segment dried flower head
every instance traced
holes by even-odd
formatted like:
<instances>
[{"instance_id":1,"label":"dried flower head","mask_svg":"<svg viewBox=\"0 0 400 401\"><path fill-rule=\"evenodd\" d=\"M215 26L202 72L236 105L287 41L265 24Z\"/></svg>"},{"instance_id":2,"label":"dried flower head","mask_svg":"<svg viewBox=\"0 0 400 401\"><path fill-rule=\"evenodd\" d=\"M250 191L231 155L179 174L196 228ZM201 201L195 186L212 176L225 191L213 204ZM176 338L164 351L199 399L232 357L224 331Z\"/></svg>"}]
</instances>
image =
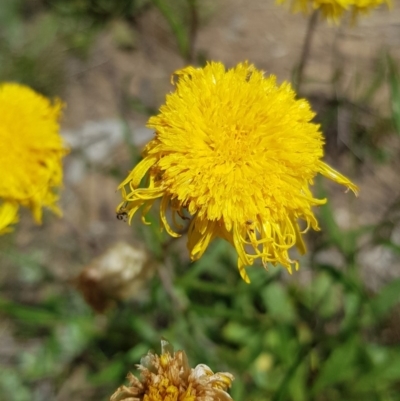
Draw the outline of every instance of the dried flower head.
<instances>
[{"instance_id":1,"label":"dried flower head","mask_svg":"<svg viewBox=\"0 0 400 401\"><path fill-rule=\"evenodd\" d=\"M383 4L385 4L390 7L392 4L392 0L289 0L292 6L292 10L296 12L300 11L306 14L308 14L314 10L320 10L322 14L326 19L338 22L341 17L347 12L348 12L352 15L353 21L361 14L365 14ZM276 0L279 5L288 1L287 0Z\"/></svg>"},{"instance_id":2,"label":"dried flower head","mask_svg":"<svg viewBox=\"0 0 400 401\"><path fill-rule=\"evenodd\" d=\"M61 101L57 99L52 103L48 99L25 86L14 83L5 83L0 85L0 171L2 171L2 177L0 181L0 233L10 232L10 225L16 223L18 219L18 210L20 206L29 207L37 223L41 223L42 213L42 207L48 207L59 215L60 211L56 205L58 198L55 188L59 187L62 182L62 172L61 159L67 153L59 133L59 119L63 105Z\"/></svg>"},{"instance_id":3,"label":"dried flower head","mask_svg":"<svg viewBox=\"0 0 400 401\"><path fill-rule=\"evenodd\" d=\"M171 236L178 236L167 220L167 211L171 209L173 222L176 227L176 215L191 219L188 234L188 247L192 260L198 260L214 238L220 237L231 243L238 253L238 268L244 280L249 281L244 267L252 264L256 258L264 263L281 264L291 271L293 264L297 269L297 262L289 257L288 250L295 245L304 253L305 249L298 220L305 220L307 228L320 229L311 207L324 204L327 200L314 198L309 187L318 173L357 192L357 187L322 161L323 151L323 139L318 125L311 122L314 115L307 100L298 100L289 83L277 86L275 76L264 77L264 73L246 62L226 71L222 64L212 62L201 68L188 67L176 72L176 90L167 96L166 104L162 106L158 115L150 118L148 126L155 130L155 138L148 143L143 152L143 159L120 185L123 198L118 210L128 214L130 221L136 211L143 206L143 218L157 198L161 199L160 215L164 227ZM141 181L148 172L147 187L141 187Z\"/></svg>"},{"instance_id":4,"label":"dried flower head","mask_svg":"<svg viewBox=\"0 0 400 401\"><path fill-rule=\"evenodd\" d=\"M86 301L92 308L98 312L103 312L108 308L114 305L114 301L142 297L148 281L152 276L156 269L155 263L147 252L142 247L137 245L133 246L120 242L115 244L89 263L83 270L77 278L77 286L83 295Z\"/></svg>"},{"instance_id":5,"label":"dried flower head","mask_svg":"<svg viewBox=\"0 0 400 401\"><path fill-rule=\"evenodd\" d=\"M231 397L227 392L234 378L230 373L213 373L209 367L203 364L197 365L194 369L189 367L187 357L184 351L180 351L174 352L172 346L165 340L161 341L162 352L160 356L149 352L146 356L141 359L141 363L137 366L140 371L140 379L136 378L132 373L128 374L129 385L119 387L117 391L111 396L110 401L232 401Z\"/></svg>"}]
</instances>

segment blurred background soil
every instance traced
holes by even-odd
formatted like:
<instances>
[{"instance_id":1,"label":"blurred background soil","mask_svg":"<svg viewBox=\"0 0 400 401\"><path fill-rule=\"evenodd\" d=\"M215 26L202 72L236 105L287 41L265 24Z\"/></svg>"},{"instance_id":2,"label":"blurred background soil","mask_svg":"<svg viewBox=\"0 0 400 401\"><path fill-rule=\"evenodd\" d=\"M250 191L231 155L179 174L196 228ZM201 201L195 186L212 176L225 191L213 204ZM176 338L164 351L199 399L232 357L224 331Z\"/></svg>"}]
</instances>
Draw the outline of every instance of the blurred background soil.
<instances>
[{"instance_id":1,"label":"blurred background soil","mask_svg":"<svg viewBox=\"0 0 400 401\"><path fill-rule=\"evenodd\" d=\"M121 117L121 93L126 91L137 98L147 107L156 108L163 103L166 93L172 89L169 78L174 71L188 64L179 54L175 39L168 24L157 9L152 9L142 14L132 28L132 51L119 49L113 24L99 36L91 49L89 58L83 64L69 59L65 97L68 107L64 123L66 127L79 127L87 121ZM303 14L288 14L288 8L276 6L273 1L257 0L204 0L201 5L202 13L194 52L206 60L223 61L229 68L246 59L268 73L277 75L279 81L290 80L293 69L298 62L307 25ZM390 50L393 57L400 57L399 42L399 32L400 6L396 4L390 13L383 9L377 10L366 18L361 18L355 27L348 22L338 26L321 21L317 28L307 69L307 75L313 77L312 82L307 82L306 92L323 92L332 96L331 77L339 65L345 78L341 89L351 89L346 94L355 97L362 89L356 79L371 80L376 72L378 60L383 50ZM376 104L387 110L388 104L381 104L387 93L382 93L381 99L376 98Z\"/></svg>"}]
</instances>

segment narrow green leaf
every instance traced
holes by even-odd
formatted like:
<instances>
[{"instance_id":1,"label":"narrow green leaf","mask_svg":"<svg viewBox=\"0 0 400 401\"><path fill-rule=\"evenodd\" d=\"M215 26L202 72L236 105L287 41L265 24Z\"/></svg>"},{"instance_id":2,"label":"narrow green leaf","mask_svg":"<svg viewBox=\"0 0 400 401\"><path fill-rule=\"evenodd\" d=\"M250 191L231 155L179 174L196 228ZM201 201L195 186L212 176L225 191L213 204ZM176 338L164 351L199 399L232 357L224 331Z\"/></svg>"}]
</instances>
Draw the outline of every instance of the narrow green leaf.
<instances>
[{"instance_id":1,"label":"narrow green leaf","mask_svg":"<svg viewBox=\"0 0 400 401\"><path fill-rule=\"evenodd\" d=\"M263 289L261 295L264 301L266 307L268 311L269 316L273 318L278 322L291 323L295 321L296 317L295 311L291 300L288 295L287 290L284 290L281 284L275 282L270 284Z\"/></svg>"},{"instance_id":2,"label":"narrow green leaf","mask_svg":"<svg viewBox=\"0 0 400 401\"><path fill-rule=\"evenodd\" d=\"M338 225L335 219L335 214L329 202L325 203L327 204L322 205L319 209L321 217L321 224L323 229L328 235L329 241L337 246L340 251L346 256L353 255L356 250L356 232L351 232L343 231ZM327 198L327 193L324 188L322 182L320 178L317 178L317 194L319 198Z\"/></svg>"},{"instance_id":3,"label":"narrow green leaf","mask_svg":"<svg viewBox=\"0 0 400 401\"><path fill-rule=\"evenodd\" d=\"M231 342L239 344L247 344L249 339L254 335L254 333L251 327L243 325L238 322L231 321L223 328L222 333L225 339Z\"/></svg>"},{"instance_id":4,"label":"narrow green leaf","mask_svg":"<svg viewBox=\"0 0 400 401\"><path fill-rule=\"evenodd\" d=\"M371 301L370 306L376 318L382 318L386 316L391 310L394 306L400 303L400 279L398 279L393 281L383 288L381 290L377 296Z\"/></svg>"},{"instance_id":5,"label":"narrow green leaf","mask_svg":"<svg viewBox=\"0 0 400 401\"><path fill-rule=\"evenodd\" d=\"M121 359L117 359L108 363L107 363L101 371L90 377L90 381L95 385L103 385L107 383L114 383L118 381L123 375L127 373L126 371L126 367L124 363Z\"/></svg>"},{"instance_id":6,"label":"narrow green leaf","mask_svg":"<svg viewBox=\"0 0 400 401\"><path fill-rule=\"evenodd\" d=\"M332 352L326 361L323 365L312 390L313 394L317 394L327 387L346 381L352 380L356 372L357 368L356 359L359 346L357 338L353 337L345 343L332 351Z\"/></svg>"},{"instance_id":7,"label":"narrow green leaf","mask_svg":"<svg viewBox=\"0 0 400 401\"><path fill-rule=\"evenodd\" d=\"M400 135L400 79L397 67L395 62L392 57L388 53L387 60L388 60L389 74L388 76L391 98L392 120L397 133Z\"/></svg>"},{"instance_id":8,"label":"narrow green leaf","mask_svg":"<svg viewBox=\"0 0 400 401\"><path fill-rule=\"evenodd\" d=\"M41 308L23 305L15 303L4 298L0 298L0 311L12 317L23 321L26 323L30 323L36 326L40 325L52 327L60 318L53 313Z\"/></svg>"},{"instance_id":9,"label":"narrow green leaf","mask_svg":"<svg viewBox=\"0 0 400 401\"><path fill-rule=\"evenodd\" d=\"M189 46L190 46L189 41L188 33L182 21L180 21L176 14L171 8L167 1L163 0L152 0L152 2L159 10L163 15L167 21L170 26L172 31L176 38L179 50L183 58L188 59L190 51Z\"/></svg>"}]
</instances>

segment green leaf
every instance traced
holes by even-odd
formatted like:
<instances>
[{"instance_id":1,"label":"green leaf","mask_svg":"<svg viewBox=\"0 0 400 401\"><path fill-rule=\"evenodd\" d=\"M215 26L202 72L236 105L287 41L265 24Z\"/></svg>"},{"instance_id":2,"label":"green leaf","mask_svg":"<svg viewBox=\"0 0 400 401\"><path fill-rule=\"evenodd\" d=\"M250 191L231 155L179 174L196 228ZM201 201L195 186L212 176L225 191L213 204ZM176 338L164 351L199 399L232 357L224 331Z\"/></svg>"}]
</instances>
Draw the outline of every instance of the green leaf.
<instances>
[{"instance_id":1,"label":"green leaf","mask_svg":"<svg viewBox=\"0 0 400 401\"><path fill-rule=\"evenodd\" d=\"M176 11L175 13L168 1L164 0L152 0L152 3L157 7L164 17L170 26L171 29L176 38L179 50L183 58L188 59L190 53L190 49L189 36L186 28L182 20L178 17Z\"/></svg>"},{"instance_id":2,"label":"green leaf","mask_svg":"<svg viewBox=\"0 0 400 401\"><path fill-rule=\"evenodd\" d=\"M267 310L268 315L274 319L279 322L289 323L293 323L295 321L296 317L295 311L291 300L288 295L287 291L283 289L282 285L278 283L271 283L262 290L261 295Z\"/></svg>"},{"instance_id":3,"label":"green leaf","mask_svg":"<svg viewBox=\"0 0 400 401\"><path fill-rule=\"evenodd\" d=\"M0 297L0 311L12 317L22 321L25 323L29 323L35 326L39 325L52 327L56 322L60 320L60 317L55 314L44 309L35 307L18 304L8 300Z\"/></svg>"},{"instance_id":4,"label":"green leaf","mask_svg":"<svg viewBox=\"0 0 400 401\"><path fill-rule=\"evenodd\" d=\"M362 300L357 293L350 292L350 293L345 294L344 301L344 309L345 315L340 326L341 332L350 331L358 327L360 312L362 304Z\"/></svg>"},{"instance_id":5,"label":"green leaf","mask_svg":"<svg viewBox=\"0 0 400 401\"><path fill-rule=\"evenodd\" d=\"M335 214L329 202L319 207L319 210L321 218L321 224L323 229L327 234L330 242L337 246L340 251L347 257L354 254L356 250L356 246L357 232L348 231L343 231L338 225L335 219ZM319 198L327 198L327 194L323 186L321 179L319 177L316 181L317 190L317 194Z\"/></svg>"},{"instance_id":6,"label":"green leaf","mask_svg":"<svg viewBox=\"0 0 400 401\"><path fill-rule=\"evenodd\" d=\"M360 378L353 383L353 391L364 392L369 392L378 389L382 389L396 383L400 380L400 351L397 349L389 349L383 346L373 345L369 345L366 350L372 366L368 370L367 366L364 366L364 370Z\"/></svg>"},{"instance_id":7,"label":"green leaf","mask_svg":"<svg viewBox=\"0 0 400 401\"><path fill-rule=\"evenodd\" d=\"M312 285L306 289L304 300L309 310L314 314L327 319L338 313L341 307L341 292L342 288L338 285L334 285L332 278L328 274L320 273L313 280ZM317 265L318 270L323 271L323 265Z\"/></svg>"},{"instance_id":8,"label":"green leaf","mask_svg":"<svg viewBox=\"0 0 400 401\"><path fill-rule=\"evenodd\" d=\"M149 350L149 346L147 344L143 343L139 343L127 352L126 357L129 362L133 364L134 364L138 363L143 356L147 354Z\"/></svg>"},{"instance_id":9,"label":"green leaf","mask_svg":"<svg viewBox=\"0 0 400 401\"><path fill-rule=\"evenodd\" d=\"M400 303L400 279L398 279L393 281L386 286L380 290L379 294L370 302L370 306L373 313L375 317L379 319L385 317L391 310L394 306Z\"/></svg>"},{"instance_id":10,"label":"green leaf","mask_svg":"<svg viewBox=\"0 0 400 401\"><path fill-rule=\"evenodd\" d=\"M108 362L106 366L102 370L96 374L90 377L90 381L95 385L103 385L107 383L116 383L123 375L127 374L126 369L124 362L120 359L116 359L116 360Z\"/></svg>"},{"instance_id":11,"label":"green leaf","mask_svg":"<svg viewBox=\"0 0 400 401\"><path fill-rule=\"evenodd\" d=\"M6 399L12 401L32 401L32 395L28 388L26 387L21 379L20 373L3 367L0 377L0 389L1 399Z\"/></svg>"},{"instance_id":12,"label":"green leaf","mask_svg":"<svg viewBox=\"0 0 400 401\"><path fill-rule=\"evenodd\" d=\"M357 368L356 360L359 346L357 337L353 337L345 343L334 349L326 361L323 365L312 390L313 395L317 394L327 387L343 382L352 380L356 374Z\"/></svg>"},{"instance_id":13,"label":"green leaf","mask_svg":"<svg viewBox=\"0 0 400 401\"><path fill-rule=\"evenodd\" d=\"M149 343L153 343L157 342L161 334L155 330L149 322L144 319L140 316L136 316L132 314L130 318L130 326L135 333L143 339Z\"/></svg>"},{"instance_id":14,"label":"green leaf","mask_svg":"<svg viewBox=\"0 0 400 401\"><path fill-rule=\"evenodd\" d=\"M388 80L389 78L389 83L391 98L392 120L397 133L400 135L400 79L396 64L392 57L388 53L387 57L389 70Z\"/></svg>"},{"instance_id":15,"label":"green leaf","mask_svg":"<svg viewBox=\"0 0 400 401\"><path fill-rule=\"evenodd\" d=\"M254 333L251 327L245 326L237 322L230 322L223 328L222 333L225 339L231 342L239 344L247 344L248 340Z\"/></svg>"},{"instance_id":16,"label":"green leaf","mask_svg":"<svg viewBox=\"0 0 400 401\"><path fill-rule=\"evenodd\" d=\"M364 296L363 288L362 288L360 283L349 275L348 273L339 270L335 267L328 264L319 264L318 269L327 273L335 282L339 284L348 291L357 293L361 296Z\"/></svg>"}]
</instances>

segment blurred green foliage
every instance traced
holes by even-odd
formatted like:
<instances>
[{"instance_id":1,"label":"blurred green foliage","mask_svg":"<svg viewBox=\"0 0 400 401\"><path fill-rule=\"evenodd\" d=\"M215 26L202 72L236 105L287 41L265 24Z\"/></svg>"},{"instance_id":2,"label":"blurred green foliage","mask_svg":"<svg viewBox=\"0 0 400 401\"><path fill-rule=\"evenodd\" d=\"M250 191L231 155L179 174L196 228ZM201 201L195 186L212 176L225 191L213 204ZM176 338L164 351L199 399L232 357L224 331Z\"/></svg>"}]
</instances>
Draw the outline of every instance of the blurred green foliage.
<instances>
[{"instance_id":1,"label":"blurred green foliage","mask_svg":"<svg viewBox=\"0 0 400 401\"><path fill-rule=\"evenodd\" d=\"M331 219L331 212L324 205L322 216L324 232L318 251L311 254L310 267L313 278L303 285L283 280L287 273L279 268L271 268L268 273L258 266L250 269L251 284L247 285L240 278L235 266L236 254L224 241L217 241L196 264L188 264L177 250L162 248L157 224L145 228L154 234L148 237L148 248L165 249L158 257L164 260L165 274L155 277L149 285L148 296L139 301L121 304L102 318L102 324L68 284L53 282L51 295L32 305L7 297L7 290L3 287L0 307L2 318L8 320L22 349L0 379L1 392L11 400L30 400L42 381L50 381L57 387L77 370L82 368L86 373L86 386L92 389L92 399L105 399L123 382L126 374L150 348L159 351L160 337L164 336L178 349L185 349L192 364L205 363L215 370L232 372L236 377L231 394L235 400L397 400L400 387L400 345L387 339L388 319L399 302L400 280L395 280L375 294L368 292L359 277L355 263L358 238L364 232L342 232ZM319 252L333 247L340 252L346 264L339 268L314 261ZM27 263L14 253L3 250L0 256L14 263L16 269ZM36 337L37 346L24 352L25 344ZM15 285L19 287L33 285L21 276ZM47 268L31 262L30 267L39 271ZM166 273L172 283L172 288L163 281ZM39 274L40 286L44 285L46 278ZM399 339L400 331L393 335Z\"/></svg>"},{"instance_id":2,"label":"blurred green foliage","mask_svg":"<svg viewBox=\"0 0 400 401\"><path fill-rule=\"evenodd\" d=\"M68 55L73 55L82 58L86 58L97 34L108 22L122 18L133 20L142 10L146 9L148 2L144 0L120 0L116 1L92 0L39 0L35 1L15 0L2 0L0 11L0 81L15 81L26 84L47 95L61 94L65 84L65 68ZM117 35L121 36L121 23Z\"/></svg>"},{"instance_id":3,"label":"blurred green foliage","mask_svg":"<svg viewBox=\"0 0 400 401\"><path fill-rule=\"evenodd\" d=\"M38 18L27 21L22 14L24 2L16 0L3 0L0 10L0 81L15 81L30 85L37 90L49 95L59 92L63 80L65 56L59 46L56 33L58 29L57 23L53 17L48 15L42 15Z\"/></svg>"},{"instance_id":4,"label":"blurred green foliage","mask_svg":"<svg viewBox=\"0 0 400 401\"><path fill-rule=\"evenodd\" d=\"M89 18L99 23L103 23L115 18L122 18L131 19L145 7L148 5L150 0L115 0L111 1L107 0L43 0L44 5L53 10L57 11L58 13L72 16L76 18Z\"/></svg>"},{"instance_id":5,"label":"blurred green foliage","mask_svg":"<svg viewBox=\"0 0 400 401\"><path fill-rule=\"evenodd\" d=\"M386 162L395 156L391 148L387 146L388 139L392 137L393 132L398 130L397 125L399 119L397 105L400 92L398 87L399 83L396 63L385 50L378 53L376 57L375 68L372 75L367 77L361 73L357 74L345 90L334 89L342 86L344 71L338 69L331 79L333 97L327 97L323 95L313 94L309 95L310 100L318 114L316 120L321 124L326 140L326 153L335 157L344 153L352 153L355 163L361 166L367 162L378 163ZM385 106L389 112L377 112L375 108L378 97ZM382 101L382 93L386 92L389 88L390 97ZM310 82L314 82L314 78L310 77Z\"/></svg>"},{"instance_id":6,"label":"blurred green foliage","mask_svg":"<svg viewBox=\"0 0 400 401\"><path fill-rule=\"evenodd\" d=\"M61 94L65 84L65 67L68 55L73 55L84 59L88 57L91 46L96 36L106 25L110 23L114 39L120 47L131 51L136 45L131 27L140 15L151 7L156 7L168 23L177 42L177 48L183 58L189 61L194 59L194 43L200 19L196 0L179 0L173 2L162 0L40 0L33 1L16 0L2 0L0 11L0 81L15 81L26 84L47 95Z\"/></svg>"},{"instance_id":7,"label":"blurred green foliage","mask_svg":"<svg viewBox=\"0 0 400 401\"><path fill-rule=\"evenodd\" d=\"M194 43L197 29L199 24L198 5L197 0L178 0L174 2L166 0L151 0L165 18L169 25L176 39L179 51L182 57L187 61L193 61L194 56L193 52Z\"/></svg>"},{"instance_id":8,"label":"blurred green foliage","mask_svg":"<svg viewBox=\"0 0 400 401\"><path fill-rule=\"evenodd\" d=\"M388 54L387 58L389 69L389 79L391 98L392 112L392 116L393 124L395 128L397 133L400 134L400 78L398 70L395 62L392 57Z\"/></svg>"}]
</instances>

